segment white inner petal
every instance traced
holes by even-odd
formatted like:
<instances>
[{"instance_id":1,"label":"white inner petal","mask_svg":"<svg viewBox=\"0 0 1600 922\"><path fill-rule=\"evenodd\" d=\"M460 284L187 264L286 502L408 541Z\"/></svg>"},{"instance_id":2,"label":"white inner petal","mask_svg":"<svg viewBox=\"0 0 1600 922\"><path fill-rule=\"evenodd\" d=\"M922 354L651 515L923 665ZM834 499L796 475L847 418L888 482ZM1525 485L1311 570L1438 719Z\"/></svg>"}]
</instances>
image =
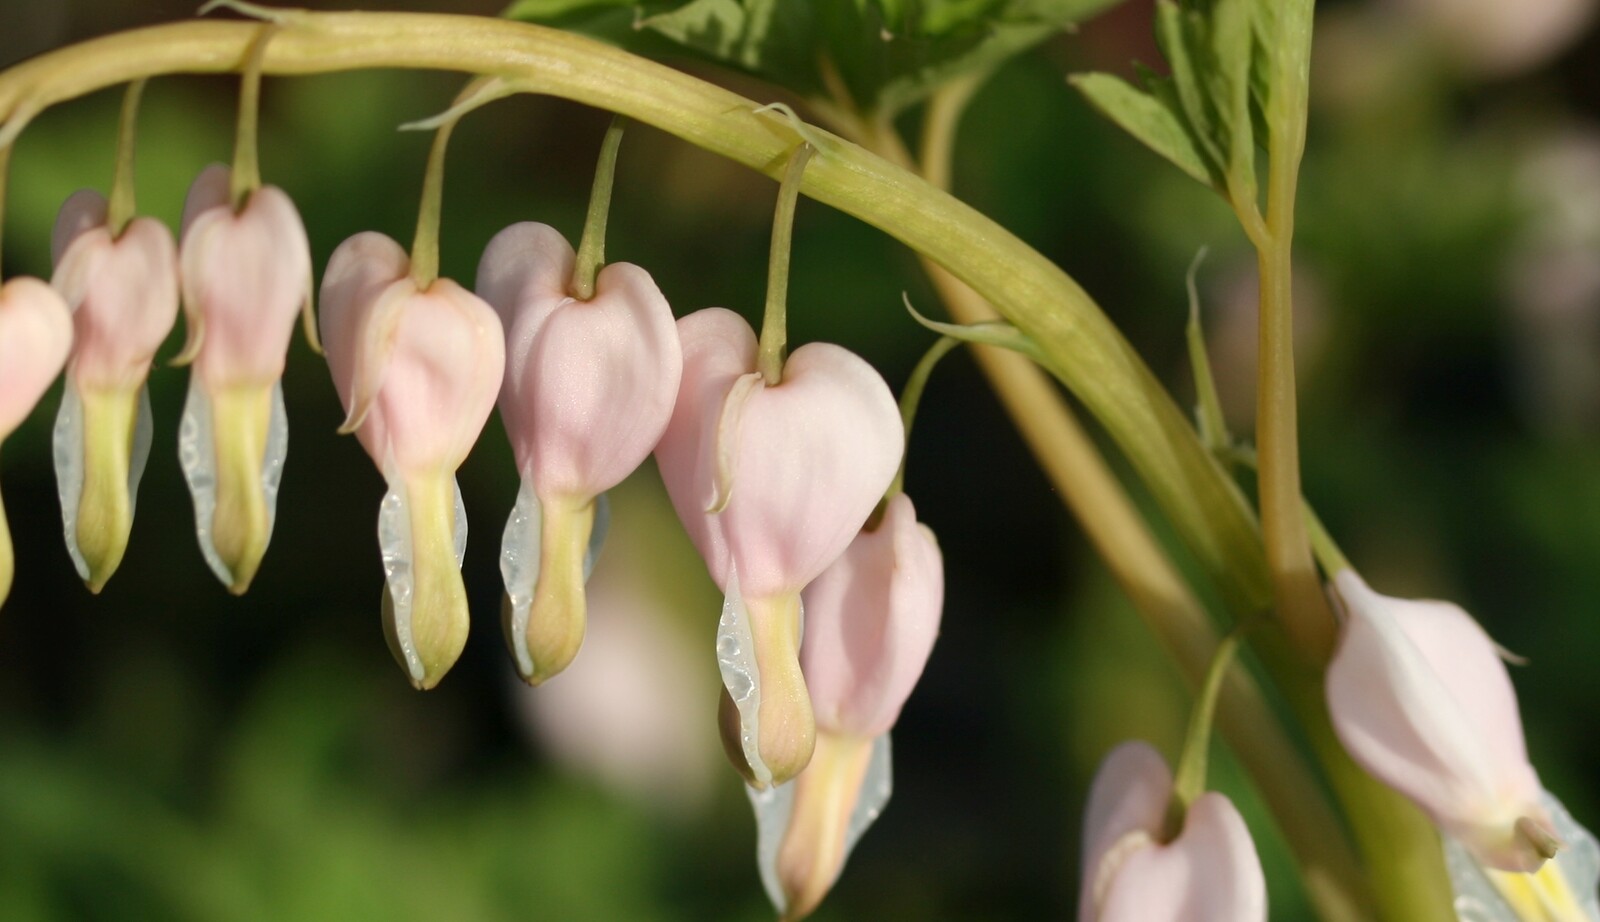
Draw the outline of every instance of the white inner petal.
<instances>
[{"instance_id":1,"label":"white inner petal","mask_svg":"<svg viewBox=\"0 0 1600 922\"><path fill-rule=\"evenodd\" d=\"M53 429L52 450L66 545L80 579L88 580L90 575L88 566L77 543L76 521L80 506L84 471L84 444L81 400L69 375L65 380L61 402Z\"/></svg>"},{"instance_id":2,"label":"white inner petal","mask_svg":"<svg viewBox=\"0 0 1600 922\"><path fill-rule=\"evenodd\" d=\"M511 609L510 644L520 673L524 676L534 675L534 665L525 643L532 599L537 583L542 548L541 505L529 479L524 477L503 534L500 567Z\"/></svg>"},{"instance_id":3,"label":"white inner petal","mask_svg":"<svg viewBox=\"0 0 1600 922\"><path fill-rule=\"evenodd\" d=\"M390 487L380 505L378 521L378 537L387 590L393 607L393 625L396 639L409 674L416 682L421 682L426 674L412 635L413 581L413 564L414 558L409 505L403 480L391 472L386 475ZM454 501L453 539L455 560L458 567L463 562L467 536L467 522L458 482L452 478Z\"/></svg>"},{"instance_id":4,"label":"white inner petal","mask_svg":"<svg viewBox=\"0 0 1600 922\"><path fill-rule=\"evenodd\" d=\"M231 585L234 577L215 549L212 534L212 522L216 505L215 451L210 403L197 381L192 373L179 431L179 459L195 508L196 534L205 560L212 571L224 584ZM281 385L280 381L273 386L267 436L261 471L262 490L269 540L275 520L275 508L288 446L288 426Z\"/></svg>"},{"instance_id":5,"label":"white inner petal","mask_svg":"<svg viewBox=\"0 0 1600 922\"><path fill-rule=\"evenodd\" d=\"M739 713L741 748L754 778L762 788L771 786L772 776L759 751L759 712L761 700L761 684L748 611L740 593L736 568L730 565L726 596L717 628L716 646L719 669L723 682Z\"/></svg>"}]
</instances>

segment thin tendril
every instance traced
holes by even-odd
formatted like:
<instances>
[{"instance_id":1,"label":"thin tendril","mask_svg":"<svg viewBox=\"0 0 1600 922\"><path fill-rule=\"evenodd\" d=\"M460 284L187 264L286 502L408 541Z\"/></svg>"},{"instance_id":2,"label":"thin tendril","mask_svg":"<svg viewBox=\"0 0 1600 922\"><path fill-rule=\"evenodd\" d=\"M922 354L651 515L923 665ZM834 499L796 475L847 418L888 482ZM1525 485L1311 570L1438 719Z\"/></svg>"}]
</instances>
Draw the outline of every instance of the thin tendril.
<instances>
[{"instance_id":1,"label":"thin tendril","mask_svg":"<svg viewBox=\"0 0 1600 922\"><path fill-rule=\"evenodd\" d=\"M1163 841L1170 841L1181 832L1187 810L1204 791L1206 782L1210 739L1218 697L1224 680L1232 663L1245 625L1237 626L1219 642L1194 706L1174 781L1172 797L1168 810Z\"/></svg>"},{"instance_id":2,"label":"thin tendril","mask_svg":"<svg viewBox=\"0 0 1600 922\"><path fill-rule=\"evenodd\" d=\"M269 42L280 27L277 23L269 22L262 25L256 37L249 46L242 76L234 159L230 184L231 200L236 211L242 210L253 192L261 186L258 145L259 100L264 56Z\"/></svg>"},{"instance_id":3,"label":"thin tendril","mask_svg":"<svg viewBox=\"0 0 1600 922\"><path fill-rule=\"evenodd\" d=\"M109 202L107 223L113 238L119 238L136 213L135 162L138 113L147 80L137 80L129 83L124 96L120 117L115 172Z\"/></svg>"},{"instance_id":4,"label":"thin tendril","mask_svg":"<svg viewBox=\"0 0 1600 922\"><path fill-rule=\"evenodd\" d=\"M758 367L767 386L780 384L786 355L786 298L788 285L794 214L805 168L814 150L810 143L802 143L792 154L780 189L774 216L769 265L767 293L758 360Z\"/></svg>"},{"instance_id":5,"label":"thin tendril","mask_svg":"<svg viewBox=\"0 0 1600 922\"><path fill-rule=\"evenodd\" d=\"M450 138L461 117L481 106L515 92L517 88L496 77L481 77L472 81L459 93L453 106L439 121L427 163L416 231L411 252L411 276L419 290L426 290L439 276L439 240L445 159Z\"/></svg>"},{"instance_id":6,"label":"thin tendril","mask_svg":"<svg viewBox=\"0 0 1600 922\"><path fill-rule=\"evenodd\" d=\"M903 388L899 403L907 447L909 443L915 419L925 387L934 369L942 358L961 343L956 339L948 336L942 336L930 347L915 367ZM903 491L908 452L903 454L900 466L884 497L883 504Z\"/></svg>"},{"instance_id":7,"label":"thin tendril","mask_svg":"<svg viewBox=\"0 0 1600 922\"><path fill-rule=\"evenodd\" d=\"M618 115L613 118L603 140L598 160L588 212L576 258L571 294L578 299L586 301L593 297L597 273L605 263L605 240L618 150L627 120L624 116Z\"/></svg>"}]
</instances>

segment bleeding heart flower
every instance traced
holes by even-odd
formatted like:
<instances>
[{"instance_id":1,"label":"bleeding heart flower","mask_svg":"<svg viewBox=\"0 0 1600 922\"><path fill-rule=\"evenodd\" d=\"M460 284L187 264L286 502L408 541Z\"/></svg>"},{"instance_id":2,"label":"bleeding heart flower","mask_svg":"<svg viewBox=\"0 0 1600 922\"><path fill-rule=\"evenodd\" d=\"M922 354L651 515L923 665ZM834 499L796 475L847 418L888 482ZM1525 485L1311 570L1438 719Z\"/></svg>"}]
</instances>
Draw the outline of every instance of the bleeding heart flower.
<instances>
[{"instance_id":1,"label":"bleeding heart flower","mask_svg":"<svg viewBox=\"0 0 1600 922\"><path fill-rule=\"evenodd\" d=\"M188 339L177 363L194 365L180 433L180 459L195 503L197 535L211 570L236 594L244 592L254 577L269 542L287 444L287 428L280 383L296 316L310 309L311 261L305 228L289 196L271 185L255 190L237 210L230 200L228 168L213 164L192 184L185 207L178 268Z\"/></svg>"},{"instance_id":2,"label":"bleeding heart flower","mask_svg":"<svg viewBox=\"0 0 1600 922\"><path fill-rule=\"evenodd\" d=\"M380 511L379 534L387 580L383 621L393 654L416 687L432 688L454 663L463 649L470 620L459 568L466 541L466 523L454 477L492 412L504 370L502 327L492 307L452 281L440 278L421 291L410 275L410 260L399 244L380 234L363 232L345 241L332 256L323 280L321 326L331 373L348 415L343 431L353 431L390 484Z\"/></svg>"},{"instance_id":3,"label":"bleeding heart flower","mask_svg":"<svg viewBox=\"0 0 1600 922\"><path fill-rule=\"evenodd\" d=\"M780 383L770 386L756 370L756 340L749 326L733 312L708 308L677 322L685 362L677 405L656 453L662 476L677 511L726 597L718 644L725 684L739 713L741 743L752 783L759 787L788 780L804 769L814 744L813 714L798 659L802 613L799 593L845 550L881 497L898 468L905 441L896 403L884 381L868 363L841 347L813 342L798 349L785 362Z\"/></svg>"},{"instance_id":4,"label":"bleeding heart flower","mask_svg":"<svg viewBox=\"0 0 1600 922\"><path fill-rule=\"evenodd\" d=\"M68 198L57 218L53 247L56 268L52 283L74 313L75 338L54 433L54 454L67 546L80 576L97 593L120 565L132 524L136 493L150 448L151 416L146 383L154 355L175 323L179 305L177 258L173 236L161 222L147 217L135 218L116 235L107 224L107 203L99 193L85 189Z\"/></svg>"},{"instance_id":5,"label":"bleeding heart flower","mask_svg":"<svg viewBox=\"0 0 1600 922\"><path fill-rule=\"evenodd\" d=\"M757 851L769 893L785 920L808 916L827 894L840 873L854 843L885 807L892 785L888 733L927 662L938 631L944 590L942 558L931 530L917 522L913 502L901 492L890 499L876 528L861 531L840 557L803 591L806 622L800 660L815 712L818 741L811 761L793 782L771 791L752 794L763 841L777 844Z\"/></svg>"},{"instance_id":6,"label":"bleeding heart flower","mask_svg":"<svg viewBox=\"0 0 1600 922\"><path fill-rule=\"evenodd\" d=\"M1166 826L1174 781L1165 761L1152 747L1139 741L1119 745L1104 760L1093 781L1085 822L1078 922L1265 922L1267 909L1264 874L1247 826L1229 799L1216 792L1202 793L1186 810L1181 829L1169 837Z\"/></svg>"},{"instance_id":7,"label":"bleeding heart flower","mask_svg":"<svg viewBox=\"0 0 1600 922\"><path fill-rule=\"evenodd\" d=\"M0 286L0 444L21 424L62 369L72 343L73 329L70 311L57 293L43 282L33 278L17 277ZM0 604L4 603L12 583L14 567L13 549L2 502L0 505Z\"/></svg>"},{"instance_id":8,"label":"bleeding heart flower","mask_svg":"<svg viewBox=\"0 0 1600 922\"><path fill-rule=\"evenodd\" d=\"M499 312L506 334L507 365L499 404L521 473L522 486L503 540L502 567L507 586L506 633L520 675L535 686L564 669L576 654L586 629L584 585L604 531L603 495L645 461L665 430L678 394L683 359L670 307L646 271L627 263L607 265L598 273L593 297L585 302L571 295L576 254L554 228L525 221L501 231L490 243L480 263L476 291Z\"/></svg>"},{"instance_id":9,"label":"bleeding heart flower","mask_svg":"<svg viewBox=\"0 0 1600 922\"><path fill-rule=\"evenodd\" d=\"M1327 696L1334 728L1352 757L1378 779L1412 800L1448 835L1460 841L1484 866L1507 871L1536 871L1560 844L1542 800L1543 790L1526 753L1516 696L1498 648L1471 616L1451 602L1395 599L1373 592L1354 570L1344 569L1333 578L1345 614L1339 645L1327 671Z\"/></svg>"}]
</instances>

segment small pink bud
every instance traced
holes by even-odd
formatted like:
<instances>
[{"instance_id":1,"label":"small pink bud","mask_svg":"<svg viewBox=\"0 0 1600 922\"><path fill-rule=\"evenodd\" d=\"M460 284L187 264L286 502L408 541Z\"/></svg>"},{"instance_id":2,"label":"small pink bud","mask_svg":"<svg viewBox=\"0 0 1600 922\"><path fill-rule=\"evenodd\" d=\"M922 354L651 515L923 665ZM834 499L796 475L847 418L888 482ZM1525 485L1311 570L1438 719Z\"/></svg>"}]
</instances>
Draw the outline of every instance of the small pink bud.
<instances>
[{"instance_id":1,"label":"small pink bud","mask_svg":"<svg viewBox=\"0 0 1600 922\"><path fill-rule=\"evenodd\" d=\"M440 278L421 291L410 276L410 261L398 244L380 234L363 232L345 241L332 256L323 280L321 328L332 377L348 414L345 431L353 431L390 484L380 512L379 531L389 590L385 598L385 628L397 660L417 688L432 688L456 661L464 645L469 622L466 596L459 569L466 538L466 523L454 477L492 412L503 374L504 354L501 324L490 306L452 281Z\"/></svg>"},{"instance_id":2,"label":"small pink bud","mask_svg":"<svg viewBox=\"0 0 1600 922\"><path fill-rule=\"evenodd\" d=\"M1526 753L1516 696L1498 648L1483 629L1461 608L1449 602L1389 598L1372 591L1352 569L1337 573L1333 582L1345 614L1339 645L1327 671L1327 697L1334 728L1352 757L1373 775L1417 804L1446 834L1459 840L1483 866L1508 871L1536 871L1559 845L1542 801L1543 790Z\"/></svg>"},{"instance_id":3,"label":"small pink bud","mask_svg":"<svg viewBox=\"0 0 1600 922\"><path fill-rule=\"evenodd\" d=\"M1266 886L1260 860L1243 819L1226 796L1212 791L1202 794L1186 809L1182 829L1167 842L1164 835L1174 782L1166 763L1152 747L1140 741L1120 744L1104 759L1092 785L1085 821L1078 922L1265 922L1267 917Z\"/></svg>"},{"instance_id":4,"label":"small pink bud","mask_svg":"<svg viewBox=\"0 0 1600 922\"><path fill-rule=\"evenodd\" d=\"M56 268L52 283L73 311L75 334L61 407L56 420L54 453L67 546L80 576L98 593L117 568L125 551L133 518L135 493L148 455L151 425L146 383L155 354L175 323L179 306L176 244L164 224L150 218L135 218L115 238L107 222L107 201L95 191L83 190L69 197L58 216L54 238Z\"/></svg>"},{"instance_id":5,"label":"small pink bud","mask_svg":"<svg viewBox=\"0 0 1600 922\"><path fill-rule=\"evenodd\" d=\"M740 714L743 748L757 786L785 781L802 771L814 745L814 720L798 660L801 626L800 590L838 557L851 542L895 475L903 448L903 431L895 399L872 366L839 346L815 343L798 348L786 361L780 384L768 386L756 370L755 336L741 318L720 308L698 311L677 322L685 361L677 405L656 454L672 502L727 598L719 631L719 652L725 683Z\"/></svg>"},{"instance_id":6,"label":"small pink bud","mask_svg":"<svg viewBox=\"0 0 1600 922\"><path fill-rule=\"evenodd\" d=\"M875 737L891 729L926 664L938 632L944 589L942 557L932 531L917 522L915 507L903 492L891 498L875 531L862 530L842 555L803 591L806 615L801 662L819 728L862 738Z\"/></svg>"},{"instance_id":7,"label":"small pink bud","mask_svg":"<svg viewBox=\"0 0 1600 922\"><path fill-rule=\"evenodd\" d=\"M279 189L267 185L253 192L237 212L228 198L228 168L212 165L197 178L186 201L180 255L180 284L188 337L178 364L193 363L189 396L180 433L180 455L195 502L197 533L212 571L235 593L243 593L253 578L269 541L287 442L287 429L279 384L296 317L310 306L311 260L305 228L291 200Z\"/></svg>"},{"instance_id":8,"label":"small pink bud","mask_svg":"<svg viewBox=\"0 0 1600 922\"><path fill-rule=\"evenodd\" d=\"M73 328L69 310L58 294L43 282L33 278L19 277L0 285L0 444L21 424L63 368L72 342ZM0 502L0 604L4 603L12 583L14 568L13 548L3 506Z\"/></svg>"},{"instance_id":9,"label":"small pink bud","mask_svg":"<svg viewBox=\"0 0 1600 922\"><path fill-rule=\"evenodd\" d=\"M524 221L502 231L490 242L480 264L476 289L499 312L506 334L507 367L499 404L522 476L522 492L507 528L501 561L507 584L507 634L520 674L535 685L562 671L575 656L585 629L584 583L600 533L595 524L597 498L623 480L649 456L670 419L678 391L683 360L670 307L647 273L632 264L609 264L597 274L594 297L582 302L571 295L575 255L565 238L548 226Z\"/></svg>"}]
</instances>

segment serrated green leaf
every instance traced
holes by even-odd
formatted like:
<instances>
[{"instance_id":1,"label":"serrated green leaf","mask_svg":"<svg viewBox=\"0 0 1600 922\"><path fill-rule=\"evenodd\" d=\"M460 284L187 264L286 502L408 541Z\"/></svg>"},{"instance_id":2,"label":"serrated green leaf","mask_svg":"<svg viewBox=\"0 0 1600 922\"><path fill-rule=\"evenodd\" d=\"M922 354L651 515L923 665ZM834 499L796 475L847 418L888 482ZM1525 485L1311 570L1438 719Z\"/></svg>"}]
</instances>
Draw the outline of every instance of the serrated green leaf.
<instances>
[{"instance_id":1,"label":"serrated green leaf","mask_svg":"<svg viewBox=\"0 0 1600 922\"><path fill-rule=\"evenodd\" d=\"M1145 145L1202 183L1210 186L1214 185L1214 179L1179 113L1157 96L1140 90L1111 74L1092 73L1073 76L1071 82L1095 108Z\"/></svg>"},{"instance_id":2,"label":"serrated green leaf","mask_svg":"<svg viewBox=\"0 0 1600 922\"><path fill-rule=\"evenodd\" d=\"M526 21L545 21L596 8L633 7L637 0L517 0L501 13L501 17Z\"/></svg>"},{"instance_id":3,"label":"serrated green leaf","mask_svg":"<svg viewBox=\"0 0 1600 922\"><path fill-rule=\"evenodd\" d=\"M744 70L805 95L821 95L829 90L823 67L837 75L860 110L891 115L919 101L943 83L967 74L981 73L1121 0L740 0L700 0L630 3L625 0L518 0L506 15L571 28L650 54L652 50L641 45L648 34L713 61Z\"/></svg>"}]
</instances>

